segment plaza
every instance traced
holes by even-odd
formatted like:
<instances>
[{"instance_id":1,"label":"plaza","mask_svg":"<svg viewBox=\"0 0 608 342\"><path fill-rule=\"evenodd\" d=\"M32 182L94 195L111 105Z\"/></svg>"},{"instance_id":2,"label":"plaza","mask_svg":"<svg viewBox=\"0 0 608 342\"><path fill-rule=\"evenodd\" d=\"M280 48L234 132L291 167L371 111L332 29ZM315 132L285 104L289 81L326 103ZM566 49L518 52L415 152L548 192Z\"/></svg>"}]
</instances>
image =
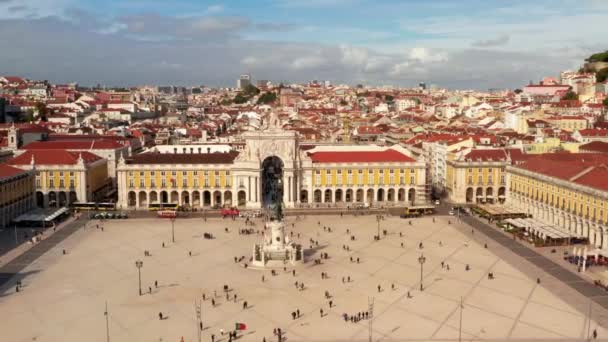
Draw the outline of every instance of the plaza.
<instances>
[{"instance_id":1,"label":"plaza","mask_svg":"<svg viewBox=\"0 0 608 342\"><path fill-rule=\"evenodd\" d=\"M368 302L373 299L372 335L374 341L458 341L460 318L462 313L462 340L512 341L584 341L589 331L596 330L600 339L608 333L596 320L605 320L603 309L594 307L590 323L581 297L571 291L561 290L558 282L545 279L539 284L524 260L504 256L499 247L489 242L486 249L481 234L471 234L471 228L450 217L427 217L409 220L389 216L380 221L381 240L373 241L379 227L375 216L310 216L285 218L287 232L307 249L307 262L299 266L275 269L277 274L244 266L249 260L253 246L264 238L258 234L239 234L242 228L264 229L262 219L255 219L255 226L246 226L244 220L185 218L174 221L175 243L170 220L136 219L106 221L100 224L104 229L97 229L95 220L53 248L15 276L24 285L18 293L13 280L1 288L2 341L106 341L105 305L107 301L110 341L181 341L197 341L199 325L195 311L195 301L202 300L202 341L229 341L220 331L231 331L237 322L247 324L247 329L238 333L241 341L277 341L272 330L280 327L288 341L368 341L370 320L346 321L343 316L369 311ZM137 261L142 261L141 274L142 296L139 291ZM421 291L421 255L425 257ZM319 265L312 261L328 254ZM292 319L291 313L300 311L300 318ZM213 234L213 239L202 238L204 233ZM295 287L295 281L305 286L303 290ZM228 301L223 286L229 286ZM159 321L160 311L166 318Z\"/></svg>"}]
</instances>

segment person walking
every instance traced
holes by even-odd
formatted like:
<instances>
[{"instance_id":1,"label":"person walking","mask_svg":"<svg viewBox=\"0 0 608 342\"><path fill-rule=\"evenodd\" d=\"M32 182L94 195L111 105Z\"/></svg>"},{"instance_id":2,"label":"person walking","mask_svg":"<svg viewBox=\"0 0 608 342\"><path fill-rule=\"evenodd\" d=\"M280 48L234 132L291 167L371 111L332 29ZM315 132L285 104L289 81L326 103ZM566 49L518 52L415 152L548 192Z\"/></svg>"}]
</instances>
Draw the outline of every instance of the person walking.
<instances>
[{"instance_id":1,"label":"person walking","mask_svg":"<svg viewBox=\"0 0 608 342\"><path fill-rule=\"evenodd\" d=\"M323 317L324 312L322 308L320 310L320 317Z\"/></svg>"}]
</instances>

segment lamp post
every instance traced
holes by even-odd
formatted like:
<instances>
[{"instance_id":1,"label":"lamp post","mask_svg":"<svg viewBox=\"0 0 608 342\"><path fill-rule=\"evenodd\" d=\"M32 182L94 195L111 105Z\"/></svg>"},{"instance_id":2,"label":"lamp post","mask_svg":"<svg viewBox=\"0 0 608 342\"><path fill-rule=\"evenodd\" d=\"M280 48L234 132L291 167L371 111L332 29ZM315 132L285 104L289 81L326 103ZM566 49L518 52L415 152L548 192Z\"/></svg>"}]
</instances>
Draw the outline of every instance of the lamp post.
<instances>
[{"instance_id":1,"label":"lamp post","mask_svg":"<svg viewBox=\"0 0 608 342\"><path fill-rule=\"evenodd\" d=\"M380 215L376 215L377 223L377 235L379 241L380 239Z\"/></svg>"},{"instance_id":2,"label":"lamp post","mask_svg":"<svg viewBox=\"0 0 608 342\"><path fill-rule=\"evenodd\" d=\"M423 264L425 263L426 259L422 254L418 259L419 262L421 267L420 280L420 291L423 291Z\"/></svg>"},{"instance_id":3,"label":"lamp post","mask_svg":"<svg viewBox=\"0 0 608 342\"><path fill-rule=\"evenodd\" d=\"M171 218L170 221L171 221L172 231L172 242L175 243L174 225L175 219L176 218Z\"/></svg>"},{"instance_id":4,"label":"lamp post","mask_svg":"<svg viewBox=\"0 0 608 342\"><path fill-rule=\"evenodd\" d=\"M138 259L135 263L135 267L136 266L138 270L139 284L139 293L140 297L142 295L141 282L141 269L143 266L143 261L139 260Z\"/></svg>"}]
</instances>

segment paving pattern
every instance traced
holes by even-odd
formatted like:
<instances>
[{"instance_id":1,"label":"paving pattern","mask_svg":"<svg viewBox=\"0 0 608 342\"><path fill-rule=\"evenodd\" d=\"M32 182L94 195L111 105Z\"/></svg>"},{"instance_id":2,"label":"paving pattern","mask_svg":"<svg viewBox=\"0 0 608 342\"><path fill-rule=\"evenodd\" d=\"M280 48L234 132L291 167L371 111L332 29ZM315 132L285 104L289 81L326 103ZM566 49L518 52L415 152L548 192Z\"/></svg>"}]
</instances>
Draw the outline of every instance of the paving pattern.
<instances>
[{"instance_id":1,"label":"paving pattern","mask_svg":"<svg viewBox=\"0 0 608 342\"><path fill-rule=\"evenodd\" d=\"M181 341L198 341L194 302L204 294L202 340L228 341L219 329L230 330L237 321L247 324L248 329L241 334L240 341L276 341L272 329L282 328L288 341L368 341L369 321L345 322L342 315L367 311L369 298L374 299L373 341L457 341L462 312L462 341L583 341L589 331L596 329L600 338L608 336L608 332L598 323L598 311L589 323L586 312L572 304L572 299L580 301L585 297L578 292L561 297L555 282L538 283L525 272L527 260L496 255L498 248L487 248L466 233L471 226L448 224L447 217L423 218L411 221L390 217L380 223L389 233L379 241L372 241L377 228L375 216L309 216L298 221L289 216L287 224L297 240L308 246L311 238L320 242L312 251L312 259L328 252L330 258L315 266L312 261L295 268L280 269L275 277L268 271L253 270L233 261L234 257L251 256L253 243L262 239L260 235L241 235L237 232L244 222L219 219L183 219L175 222L176 243L171 243L171 223L157 219L131 219L104 222L104 231L88 228L59 241L52 247L18 264L23 266L0 290L0 309L3 313L2 341L107 341L104 308L108 302L110 341ZM141 272L144 295L139 296L136 260L143 260ZM424 291L420 291L420 265L418 259L422 253L426 259L423 268ZM15 293L13 282L19 278L24 285L22 292ZM324 291L330 292L334 306L330 309ZM231 288L228 301L222 288L224 283ZM205 231L217 237L212 240L202 239ZM290 312L300 310L301 317L293 320ZM304 290L295 289L295 281L306 284ZM215 291L216 307L210 303ZM321 272L327 272L328 279L321 279ZM332 227L332 233L323 230L323 226ZM168 317L159 321L159 311ZM243 301L248 301L249 309L243 309ZM487 279L490 271L496 279ZM352 241L347 229L356 237Z\"/></svg>"}]
</instances>

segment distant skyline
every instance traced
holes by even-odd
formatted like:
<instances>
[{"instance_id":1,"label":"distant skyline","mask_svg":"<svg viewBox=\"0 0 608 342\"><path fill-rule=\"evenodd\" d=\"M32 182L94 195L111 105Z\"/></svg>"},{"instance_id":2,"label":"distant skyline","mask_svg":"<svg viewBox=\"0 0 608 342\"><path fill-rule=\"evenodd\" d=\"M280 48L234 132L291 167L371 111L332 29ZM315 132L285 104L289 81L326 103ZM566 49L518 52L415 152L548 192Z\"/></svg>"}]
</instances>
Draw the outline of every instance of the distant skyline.
<instances>
[{"instance_id":1,"label":"distant skyline","mask_svg":"<svg viewBox=\"0 0 608 342\"><path fill-rule=\"evenodd\" d=\"M74 81L84 85L130 86L147 84L162 85L183 85L234 86L240 74L249 73L256 79L301 82L312 79L329 80L333 83L414 86L421 81L443 87L467 89L516 88L546 76L556 76L560 70L578 68L590 54L608 49L605 33L608 20L608 1L598 0L473 1L421 0L262 0L255 1L147 0L0 0L0 75L15 75L61 83Z\"/></svg>"}]
</instances>

